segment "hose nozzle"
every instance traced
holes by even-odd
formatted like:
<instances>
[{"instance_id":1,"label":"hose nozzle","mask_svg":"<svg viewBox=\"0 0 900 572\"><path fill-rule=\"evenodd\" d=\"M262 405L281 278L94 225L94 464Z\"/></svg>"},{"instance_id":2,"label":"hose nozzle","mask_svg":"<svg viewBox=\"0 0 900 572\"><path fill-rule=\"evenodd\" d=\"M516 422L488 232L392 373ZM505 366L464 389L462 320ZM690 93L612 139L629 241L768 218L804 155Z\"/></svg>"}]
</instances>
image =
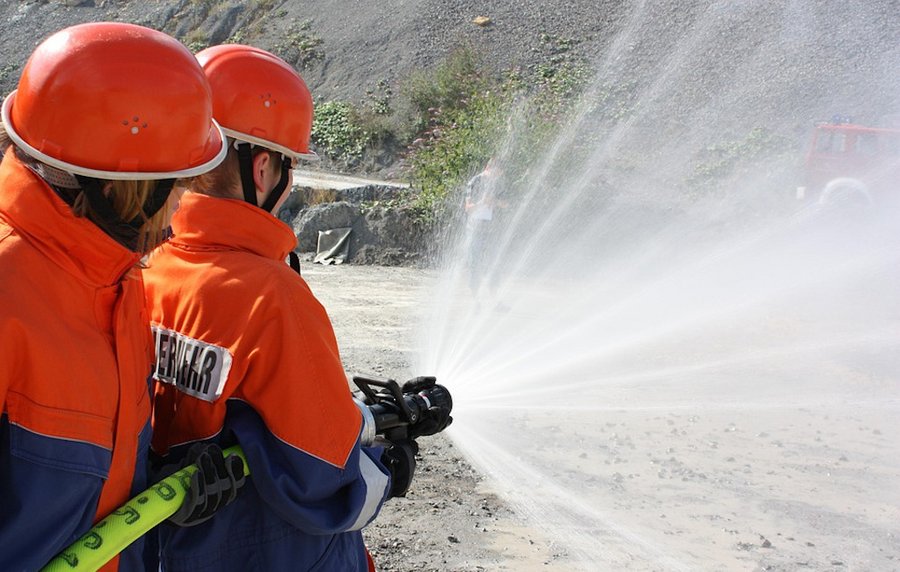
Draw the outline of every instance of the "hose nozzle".
<instances>
[{"instance_id":1,"label":"hose nozzle","mask_svg":"<svg viewBox=\"0 0 900 572\"><path fill-rule=\"evenodd\" d=\"M383 435L387 440L410 439L435 434L442 431L452 423L452 396L445 386L436 383L436 378L432 376L420 376L405 382L402 387L394 380L377 380L355 376L352 380L362 392L365 398L362 402L364 425L362 441L364 445L372 444L376 435Z\"/></svg>"}]
</instances>

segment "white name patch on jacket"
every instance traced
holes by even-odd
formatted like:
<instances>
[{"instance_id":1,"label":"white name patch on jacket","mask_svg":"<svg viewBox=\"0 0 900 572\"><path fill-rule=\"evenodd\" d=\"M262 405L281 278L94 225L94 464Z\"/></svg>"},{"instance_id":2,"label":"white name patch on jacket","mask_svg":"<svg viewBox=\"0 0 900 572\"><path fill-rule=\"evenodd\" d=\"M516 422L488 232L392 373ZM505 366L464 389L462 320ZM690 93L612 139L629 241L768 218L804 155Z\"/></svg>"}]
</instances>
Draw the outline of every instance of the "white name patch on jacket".
<instances>
[{"instance_id":1,"label":"white name patch on jacket","mask_svg":"<svg viewBox=\"0 0 900 572\"><path fill-rule=\"evenodd\" d=\"M222 394L232 363L232 357L229 351L225 348L197 340L154 324L151 328L153 332L156 352L156 360L153 376L158 381L172 385L182 392L208 402L213 402Z\"/></svg>"}]
</instances>

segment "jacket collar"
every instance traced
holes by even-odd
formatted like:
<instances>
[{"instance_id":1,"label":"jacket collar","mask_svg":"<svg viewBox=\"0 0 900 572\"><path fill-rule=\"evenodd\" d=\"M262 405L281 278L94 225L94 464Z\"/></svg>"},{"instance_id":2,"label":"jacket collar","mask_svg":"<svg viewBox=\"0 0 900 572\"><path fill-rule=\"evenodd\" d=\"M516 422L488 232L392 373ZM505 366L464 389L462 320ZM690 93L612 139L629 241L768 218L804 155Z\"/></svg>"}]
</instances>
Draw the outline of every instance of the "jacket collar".
<instances>
[{"instance_id":1,"label":"jacket collar","mask_svg":"<svg viewBox=\"0 0 900 572\"><path fill-rule=\"evenodd\" d=\"M107 286L119 282L127 272L137 264L141 256L119 244L88 219L75 216L70 207L58 197L44 181L19 161L10 145L4 156L0 168L0 216L19 232L25 240L69 273L92 285Z\"/></svg>"},{"instance_id":2,"label":"jacket collar","mask_svg":"<svg viewBox=\"0 0 900 572\"><path fill-rule=\"evenodd\" d=\"M192 249L200 248L242 250L275 260L283 260L296 246L297 240L291 229L284 223L272 215L241 200L213 197L186 191L172 220L173 242Z\"/></svg>"}]
</instances>

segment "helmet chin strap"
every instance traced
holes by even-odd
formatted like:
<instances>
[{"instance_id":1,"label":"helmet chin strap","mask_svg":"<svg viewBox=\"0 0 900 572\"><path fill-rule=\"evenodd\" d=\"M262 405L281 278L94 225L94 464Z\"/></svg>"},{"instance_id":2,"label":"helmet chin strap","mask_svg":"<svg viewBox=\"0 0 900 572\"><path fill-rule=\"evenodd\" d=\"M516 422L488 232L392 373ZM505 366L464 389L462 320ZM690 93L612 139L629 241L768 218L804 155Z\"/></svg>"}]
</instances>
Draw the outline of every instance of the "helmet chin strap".
<instances>
[{"instance_id":1,"label":"helmet chin strap","mask_svg":"<svg viewBox=\"0 0 900 572\"><path fill-rule=\"evenodd\" d=\"M285 191L287 187L292 167L292 161L289 157L282 156L281 167L281 175L279 181L271 191L265 202L261 208L268 212L272 212L278 201Z\"/></svg>"},{"instance_id":2,"label":"helmet chin strap","mask_svg":"<svg viewBox=\"0 0 900 572\"><path fill-rule=\"evenodd\" d=\"M159 212L165 205L173 189L176 179L165 179L157 181L154 191L144 204L142 208L145 217L149 219Z\"/></svg>"},{"instance_id":3,"label":"helmet chin strap","mask_svg":"<svg viewBox=\"0 0 900 572\"><path fill-rule=\"evenodd\" d=\"M256 198L256 187L253 177L253 160L250 143L241 142L237 146L239 165L243 195L245 202L271 213L278 201L285 191L287 187L292 166L292 159L282 156L280 180L270 192L268 197L262 206L258 204Z\"/></svg>"},{"instance_id":4,"label":"helmet chin strap","mask_svg":"<svg viewBox=\"0 0 900 572\"><path fill-rule=\"evenodd\" d=\"M287 187L293 163L291 158L282 155L281 168L281 175L278 182L270 192L263 205L258 205L256 199L256 187L253 177L253 160L250 143L239 142L237 147L243 195L245 202L258 207L271 214L278 201L285 191ZM289 254L289 265L299 276L301 272L299 257L292 250Z\"/></svg>"},{"instance_id":5,"label":"helmet chin strap","mask_svg":"<svg viewBox=\"0 0 900 572\"><path fill-rule=\"evenodd\" d=\"M157 181L154 191L147 199L142 207L143 216L138 215L127 221L123 220L115 210L112 203L103 191L104 183L95 178L75 174L77 179L89 203L100 219L99 225L109 234L114 237L120 237L129 249L136 250L141 227L164 206L174 186L175 179L166 179Z\"/></svg>"},{"instance_id":6,"label":"helmet chin strap","mask_svg":"<svg viewBox=\"0 0 900 572\"><path fill-rule=\"evenodd\" d=\"M254 206L258 206L256 199L256 187L253 178L253 169L251 147L250 143L238 143L237 146L239 165L244 201Z\"/></svg>"}]
</instances>

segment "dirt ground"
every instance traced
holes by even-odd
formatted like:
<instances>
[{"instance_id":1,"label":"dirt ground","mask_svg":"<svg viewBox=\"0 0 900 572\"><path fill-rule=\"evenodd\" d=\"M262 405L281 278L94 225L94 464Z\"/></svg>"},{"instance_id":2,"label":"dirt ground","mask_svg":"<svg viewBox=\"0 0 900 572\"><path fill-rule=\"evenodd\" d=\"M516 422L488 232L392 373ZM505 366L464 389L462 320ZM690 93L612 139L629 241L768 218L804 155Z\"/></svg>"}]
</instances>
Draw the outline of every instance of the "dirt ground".
<instances>
[{"instance_id":1,"label":"dirt ground","mask_svg":"<svg viewBox=\"0 0 900 572\"><path fill-rule=\"evenodd\" d=\"M418 470L407 498L390 500L365 534L379 571L610 570L652 571L701 570L881 572L900 570L900 502L896 378L893 364L881 377L859 376L860 396L815 407L754 408L752 401L767 389L762 387L727 406L703 408L685 398L676 385L639 387L635 391L654 396L655 405L641 410L610 410L601 415L572 413L564 419L535 412L514 412L507 423L510 435L493 435L498 441L515 439L516 430L542 428L529 434L528 452L476 460L494 474L511 473L519 454L540 456L554 468L554 490L581 494L566 507L556 500L539 499L540 487L534 487L535 513L504 502L505 494L528 496L530 483L508 480L509 489L496 490L492 480L476 472L457 443L476 441L490 426L477 417L459 417L448 434L422 439ZM355 265L324 267L306 262L302 273L332 316L347 372L403 379L427 373L409 369L414 361L417 308L436 275L429 270ZM575 514L593 558L578 557L576 538L559 540L552 519L568 510ZM560 441L577 442L581 454L571 455L574 446L560 447ZM858 374L849 366L844 379Z\"/></svg>"}]
</instances>

